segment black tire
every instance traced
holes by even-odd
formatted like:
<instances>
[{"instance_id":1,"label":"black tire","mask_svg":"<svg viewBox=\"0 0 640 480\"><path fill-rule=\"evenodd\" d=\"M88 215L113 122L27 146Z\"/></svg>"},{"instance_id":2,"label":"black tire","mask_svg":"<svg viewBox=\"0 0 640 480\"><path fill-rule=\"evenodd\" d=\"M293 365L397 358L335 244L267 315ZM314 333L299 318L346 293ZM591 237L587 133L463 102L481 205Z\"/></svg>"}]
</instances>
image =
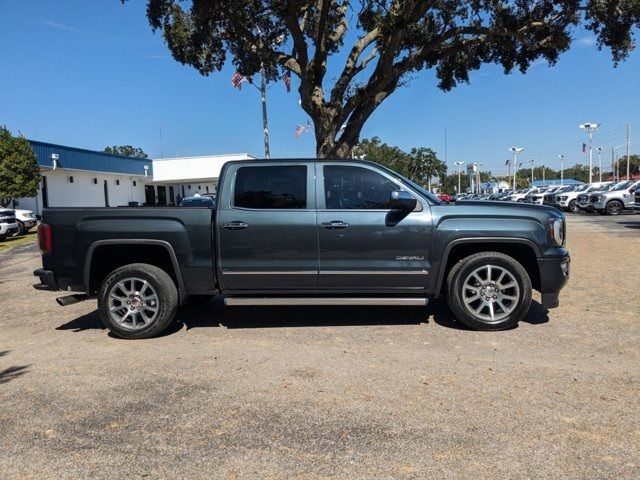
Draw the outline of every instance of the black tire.
<instances>
[{"instance_id":1,"label":"black tire","mask_svg":"<svg viewBox=\"0 0 640 480\"><path fill-rule=\"evenodd\" d=\"M103 282L98 293L98 310L101 318L106 327L117 336L128 339L139 339L150 338L158 335L168 327L174 319L179 303L178 291L172 279L163 269L147 264L138 263L123 266L110 273ZM115 291L122 295L122 291L115 290L118 282L131 278L146 281L155 292L157 299L155 317L142 327L134 330L135 326L127 328L125 323L120 324L112 317L109 306L109 294ZM122 303L125 312L128 307Z\"/></svg>"},{"instance_id":2,"label":"black tire","mask_svg":"<svg viewBox=\"0 0 640 480\"><path fill-rule=\"evenodd\" d=\"M568 210L573 213L576 213L580 211L580 209L578 205L576 200L574 199L575 200L571 200L568 205Z\"/></svg>"},{"instance_id":3,"label":"black tire","mask_svg":"<svg viewBox=\"0 0 640 480\"><path fill-rule=\"evenodd\" d=\"M624 209L624 205L620 201L616 200L611 200L611 201L607 203L605 207L605 211L607 215L618 215L622 213Z\"/></svg>"},{"instance_id":4,"label":"black tire","mask_svg":"<svg viewBox=\"0 0 640 480\"><path fill-rule=\"evenodd\" d=\"M17 221L18 229L16 232L11 235L13 238L21 236L25 234L26 232L24 225L24 223L20 221Z\"/></svg>"},{"instance_id":5,"label":"black tire","mask_svg":"<svg viewBox=\"0 0 640 480\"><path fill-rule=\"evenodd\" d=\"M482 252L467 257L459 261L450 271L447 278L447 300L450 308L456 319L474 330L504 330L514 326L525 317L529 310L531 302L532 287L530 278L526 271L519 262L507 255L497 252ZM467 280L472 276L473 272L491 265L493 274L499 275L503 270L511 275L517 285L503 290L494 290L500 278L494 278L481 286L477 284L479 292L490 292L492 307L482 307L479 314L472 314L471 309L479 304L472 303L468 308L463 299L463 288ZM500 309L497 319L492 320L481 317L486 308L487 312L484 317L493 315L494 309ZM508 295L516 300L505 299L493 300L499 296ZM472 302L479 301L481 306L486 303L481 295ZM499 305L504 305L503 301L510 302L504 311ZM464 288L465 293L470 292L469 288L475 287Z\"/></svg>"}]
</instances>

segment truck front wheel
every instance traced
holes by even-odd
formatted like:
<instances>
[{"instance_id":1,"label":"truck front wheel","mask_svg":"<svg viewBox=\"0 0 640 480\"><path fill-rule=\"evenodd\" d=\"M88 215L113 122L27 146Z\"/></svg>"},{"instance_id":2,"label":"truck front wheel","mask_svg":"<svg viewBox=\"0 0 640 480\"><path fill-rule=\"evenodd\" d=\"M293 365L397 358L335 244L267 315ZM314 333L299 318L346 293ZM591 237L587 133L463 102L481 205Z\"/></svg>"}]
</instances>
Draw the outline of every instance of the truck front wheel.
<instances>
[{"instance_id":1,"label":"truck front wheel","mask_svg":"<svg viewBox=\"0 0 640 480\"><path fill-rule=\"evenodd\" d=\"M470 328L478 330L500 330L512 327L525 317L530 307L532 290L531 280L522 265L510 256L497 252L481 252L462 259L449 271L447 299L450 308L457 319Z\"/></svg>"},{"instance_id":2,"label":"truck front wheel","mask_svg":"<svg viewBox=\"0 0 640 480\"><path fill-rule=\"evenodd\" d=\"M154 337L162 332L174 319L178 306L178 294L176 286L171 278L164 270L151 265L139 263L126 265L111 272L103 282L98 294L98 311L103 322L114 334L127 339L138 339Z\"/></svg>"}]
</instances>

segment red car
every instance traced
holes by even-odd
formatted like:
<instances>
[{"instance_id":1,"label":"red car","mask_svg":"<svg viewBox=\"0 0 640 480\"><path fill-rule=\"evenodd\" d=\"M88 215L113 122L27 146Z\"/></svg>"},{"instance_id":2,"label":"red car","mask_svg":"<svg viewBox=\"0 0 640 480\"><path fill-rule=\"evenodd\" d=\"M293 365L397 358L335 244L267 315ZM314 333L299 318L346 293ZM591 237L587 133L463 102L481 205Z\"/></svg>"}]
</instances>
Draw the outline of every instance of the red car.
<instances>
[{"instance_id":1,"label":"red car","mask_svg":"<svg viewBox=\"0 0 640 480\"><path fill-rule=\"evenodd\" d=\"M445 202L451 202L453 201L453 197L451 195L447 194L438 194L437 197L441 200Z\"/></svg>"}]
</instances>

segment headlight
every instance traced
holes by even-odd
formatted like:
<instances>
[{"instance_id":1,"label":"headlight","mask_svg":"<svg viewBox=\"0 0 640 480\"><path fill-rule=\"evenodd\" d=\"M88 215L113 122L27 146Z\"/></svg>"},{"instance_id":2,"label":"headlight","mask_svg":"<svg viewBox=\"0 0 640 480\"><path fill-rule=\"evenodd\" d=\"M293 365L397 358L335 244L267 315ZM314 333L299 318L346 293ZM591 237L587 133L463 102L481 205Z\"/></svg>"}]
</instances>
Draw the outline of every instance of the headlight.
<instances>
[{"instance_id":1,"label":"headlight","mask_svg":"<svg viewBox=\"0 0 640 480\"><path fill-rule=\"evenodd\" d=\"M604 202L605 198L605 196L603 195L598 195L598 197L597 197L599 202Z\"/></svg>"},{"instance_id":2,"label":"headlight","mask_svg":"<svg viewBox=\"0 0 640 480\"><path fill-rule=\"evenodd\" d=\"M556 245L560 246L564 246L565 242L565 222L563 218L559 219L551 219L549 223L548 229L549 237Z\"/></svg>"}]
</instances>

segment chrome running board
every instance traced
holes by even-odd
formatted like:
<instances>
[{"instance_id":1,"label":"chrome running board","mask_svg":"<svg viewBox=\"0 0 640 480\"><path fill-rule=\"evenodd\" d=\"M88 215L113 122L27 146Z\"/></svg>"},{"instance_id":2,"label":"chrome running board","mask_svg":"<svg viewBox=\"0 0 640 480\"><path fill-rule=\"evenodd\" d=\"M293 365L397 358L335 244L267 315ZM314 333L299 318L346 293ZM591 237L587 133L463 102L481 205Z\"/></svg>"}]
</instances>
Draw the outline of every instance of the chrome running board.
<instances>
[{"instance_id":1,"label":"chrome running board","mask_svg":"<svg viewBox=\"0 0 640 480\"><path fill-rule=\"evenodd\" d=\"M226 306L273 306L282 305L305 306L319 306L323 305L330 306L371 305L375 306L392 305L415 306L426 306L429 300L425 298L374 298L314 297L305 298L299 297L291 297L287 298L281 297L228 297L223 300Z\"/></svg>"}]
</instances>

